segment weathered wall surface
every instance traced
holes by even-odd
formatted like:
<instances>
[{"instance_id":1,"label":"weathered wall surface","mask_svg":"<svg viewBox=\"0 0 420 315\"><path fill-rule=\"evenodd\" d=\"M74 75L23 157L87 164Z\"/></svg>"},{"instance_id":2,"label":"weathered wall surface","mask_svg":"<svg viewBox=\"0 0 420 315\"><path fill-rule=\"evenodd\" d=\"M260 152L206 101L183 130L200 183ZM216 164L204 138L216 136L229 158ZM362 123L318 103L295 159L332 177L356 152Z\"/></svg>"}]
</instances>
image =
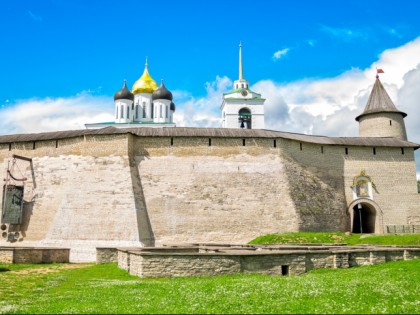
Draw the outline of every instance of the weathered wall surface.
<instances>
[{"instance_id":1,"label":"weathered wall surface","mask_svg":"<svg viewBox=\"0 0 420 315\"><path fill-rule=\"evenodd\" d=\"M405 148L403 155L401 148L376 148L375 155L370 147L349 146L345 154L345 146L312 144L289 139L233 138L167 137L138 137L127 134L88 136L59 140L0 144L0 180L5 177L7 165L13 153L32 158L32 164L17 159L17 166L28 180L25 184L25 204L21 240L12 244L18 246L49 246L72 247L70 261L95 261L95 246L112 247L125 247L186 242L245 242L262 234L303 230L320 231L344 231L350 229L350 215L348 208L353 201L352 189L353 179L364 169L378 187L372 196L380 214L380 225L393 224L419 224L420 196L416 190L415 167L413 149ZM0 245L9 245L2 238Z\"/></svg>"},{"instance_id":2,"label":"weathered wall surface","mask_svg":"<svg viewBox=\"0 0 420 315\"><path fill-rule=\"evenodd\" d=\"M383 229L388 225L418 224L414 218L415 214L420 215L420 196L417 191L416 184L416 172L414 160L414 153L413 149L405 149L403 154L400 148L376 148L376 154L373 154L373 148L361 148L355 147L348 150L349 155L344 155L344 182L347 199L350 203L353 199L351 187L353 184L353 178L360 174L361 170L365 170L367 174L371 177L376 187L373 191L373 201L378 205L377 214L378 222Z\"/></svg>"},{"instance_id":3,"label":"weathered wall surface","mask_svg":"<svg viewBox=\"0 0 420 315\"><path fill-rule=\"evenodd\" d=\"M164 156L140 156L136 157L148 212L157 244L187 242L246 242L259 235L280 231L292 231L297 229L297 214L290 193L289 183L281 158L272 152L258 156L244 153L236 155L196 155L192 152L178 150L175 154Z\"/></svg>"},{"instance_id":4,"label":"weathered wall surface","mask_svg":"<svg viewBox=\"0 0 420 315\"><path fill-rule=\"evenodd\" d=\"M318 213L315 220L324 218L327 225L329 220L339 217L343 218L346 222L338 222L341 230L343 224L347 225L346 229L350 229L350 212L347 208L354 201L352 185L354 177L359 175L363 169L372 179L377 189L373 191L373 200L377 207L377 227L383 228L389 224L418 224L420 217L420 196L417 192L416 179L416 172L413 148L408 148L376 147L374 152L373 147L339 146L321 145L288 140L282 140L282 146L295 162L295 168L303 167L302 175L309 172L309 180L302 181L303 192L318 192L317 196L324 196L328 202L320 205L328 207L322 213ZM336 204L335 209L339 209L339 203L346 213L328 210L332 203ZM319 179L317 184L313 183L309 188L311 175ZM305 212L299 206L298 213L303 217ZM335 192L334 198L329 197L329 192ZM310 230L316 229L316 225L311 225ZM316 207L311 207L311 211L315 211ZM291 180L291 186L295 183ZM301 223L302 228L306 225Z\"/></svg>"},{"instance_id":5,"label":"weathered wall surface","mask_svg":"<svg viewBox=\"0 0 420 315\"><path fill-rule=\"evenodd\" d=\"M82 141L69 143L62 142L60 147L54 150L46 146L44 151L41 142L36 150L16 150L10 152L33 158L32 167L28 161L16 160L17 166L28 179L25 183L25 206L23 212L23 221L20 227L22 238L12 245L20 246L55 246L72 248L71 261L95 261L95 247L99 245L127 246L142 245L139 235L131 175L127 153L127 141L125 137L115 137L104 141ZM7 168L8 158L3 158L2 169Z\"/></svg>"}]
</instances>

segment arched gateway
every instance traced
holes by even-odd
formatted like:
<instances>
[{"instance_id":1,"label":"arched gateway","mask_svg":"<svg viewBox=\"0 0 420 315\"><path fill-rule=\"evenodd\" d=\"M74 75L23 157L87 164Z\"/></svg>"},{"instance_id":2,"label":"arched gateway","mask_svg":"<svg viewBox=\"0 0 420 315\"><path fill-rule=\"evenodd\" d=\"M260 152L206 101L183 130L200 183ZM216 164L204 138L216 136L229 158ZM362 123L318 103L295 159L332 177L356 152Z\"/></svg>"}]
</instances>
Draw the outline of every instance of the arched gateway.
<instances>
[{"instance_id":1,"label":"arched gateway","mask_svg":"<svg viewBox=\"0 0 420 315\"><path fill-rule=\"evenodd\" d=\"M350 229L352 233L383 233L383 216L382 211L378 205L374 201L369 199L362 198L355 200L350 204L348 209L350 216Z\"/></svg>"}]
</instances>

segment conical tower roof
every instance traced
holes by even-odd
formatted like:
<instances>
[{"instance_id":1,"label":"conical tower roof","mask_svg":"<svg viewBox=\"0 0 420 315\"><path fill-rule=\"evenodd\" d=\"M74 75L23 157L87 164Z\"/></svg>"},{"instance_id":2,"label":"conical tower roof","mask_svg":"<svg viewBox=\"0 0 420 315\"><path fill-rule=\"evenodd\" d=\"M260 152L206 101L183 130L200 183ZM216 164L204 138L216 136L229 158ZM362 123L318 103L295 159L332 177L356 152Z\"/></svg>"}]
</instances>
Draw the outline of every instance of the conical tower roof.
<instances>
[{"instance_id":1,"label":"conical tower roof","mask_svg":"<svg viewBox=\"0 0 420 315\"><path fill-rule=\"evenodd\" d=\"M356 117L356 121L359 121L361 117L369 114L376 113L391 112L396 113L400 113L405 118L407 114L398 110L394 104L380 81L377 75L376 81L373 87L366 106L362 114Z\"/></svg>"}]
</instances>

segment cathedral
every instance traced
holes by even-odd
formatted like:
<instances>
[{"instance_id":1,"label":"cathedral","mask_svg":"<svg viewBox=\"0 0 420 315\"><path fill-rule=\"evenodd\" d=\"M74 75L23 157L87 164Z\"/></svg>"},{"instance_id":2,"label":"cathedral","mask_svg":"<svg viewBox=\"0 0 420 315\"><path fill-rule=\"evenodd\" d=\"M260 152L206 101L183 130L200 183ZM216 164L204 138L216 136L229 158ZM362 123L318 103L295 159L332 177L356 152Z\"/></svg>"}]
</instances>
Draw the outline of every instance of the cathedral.
<instances>
[{"instance_id":1,"label":"cathedral","mask_svg":"<svg viewBox=\"0 0 420 315\"><path fill-rule=\"evenodd\" d=\"M1 231L0 246L70 247L70 262L95 261L97 247L120 247L159 246L167 244L216 243L245 243L260 235L299 231L328 231L362 233L392 233L396 231L411 231L420 225L420 195L417 191L415 152L420 146L408 140L404 120L407 114L396 108L377 75L363 113L354 118L359 125L359 137L331 137L267 130L264 125L264 97L251 90L242 70L242 46L239 46L239 79L235 80L232 91L221 95L221 128L174 127L175 106L172 95L163 82L158 86L149 73L147 60L143 74L129 91L126 82L114 96L115 110L113 122L86 124L86 129L0 136L0 166L4 171L0 176L3 182Z\"/></svg>"},{"instance_id":2,"label":"cathedral","mask_svg":"<svg viewBox=\"0 0 420 315\"><path fill-rule=\"evenodd\" d=\"M145 68L142 75L134 84L131 91L127 88L126 80L121 89L115 93L114 97L115 111L115 118L114 122L93 123L85 124L86 128L90 129L103 128L107 126L113 126L118 128L143 127L175 127L173 120L173 115L175 111L175 106L172 93L167 89L162 79L160 87L148 72L148 63L146 58Z\"/></svg>"}]
</instances>

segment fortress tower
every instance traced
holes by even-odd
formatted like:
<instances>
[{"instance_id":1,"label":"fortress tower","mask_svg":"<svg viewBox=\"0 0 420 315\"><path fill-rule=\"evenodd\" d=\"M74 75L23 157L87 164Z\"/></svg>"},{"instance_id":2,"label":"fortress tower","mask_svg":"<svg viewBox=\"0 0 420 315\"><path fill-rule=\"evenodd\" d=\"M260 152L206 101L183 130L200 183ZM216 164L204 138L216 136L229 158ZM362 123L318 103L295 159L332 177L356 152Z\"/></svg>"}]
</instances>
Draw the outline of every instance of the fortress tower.
<instances>
[{"instance_id":1,"label":"fortress tower","mask_svg":"<svg viewBox=\"0 0 420 315\"><path fill-rule=\"evenodd\" d=\"M264 122L264 103L265 99L262 98L260 94L254 92L249 89L249 82L243 78L242 55L242 43L239 46L239 79L234 82L234 90L223 94L223 101L221 105L222 117L222 127L225 128L261 129L265 129Z\"/></svg>"},{"instance_id":2,"label":"fortress tower","mask_svg":"<svg viewBox=\"0 0 420 315\"><path fill-rule=\"evenodd\" d=\"M407 140L407 137L404 119L407 115L406 113L399 111L393 103L379 79L379 75L377 75L376 80L363 113L355 118L359 123L359 137L395 137L403 140Z\"/></svg>"}]
</instances>

